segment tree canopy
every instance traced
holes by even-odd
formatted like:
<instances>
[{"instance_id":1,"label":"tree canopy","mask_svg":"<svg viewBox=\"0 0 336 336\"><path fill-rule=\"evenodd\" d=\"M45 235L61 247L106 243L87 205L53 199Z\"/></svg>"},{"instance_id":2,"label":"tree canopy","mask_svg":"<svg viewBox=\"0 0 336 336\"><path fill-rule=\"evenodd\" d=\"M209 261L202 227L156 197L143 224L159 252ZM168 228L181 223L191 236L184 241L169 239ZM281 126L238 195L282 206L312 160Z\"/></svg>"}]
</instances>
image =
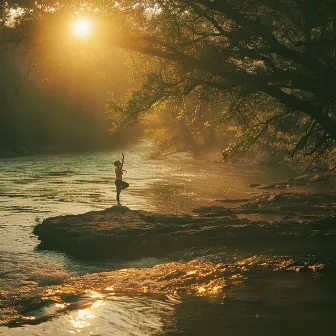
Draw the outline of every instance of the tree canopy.
<instances>
[{"instance_id":1,"label":"tree canopy","mask_svg":"<svg viewBox=\"0 0 336 336\"><path fill-rule=\"evenodd\" d=\"M222 153L224 158L231 155L240 155L256 143L266 143L286 151L293 157L307 157L313 161L325 159L332 163L335 159L336 121L336 70L335 66L336 26L336 0L195 0L127 0L111 1L97 0L84 3L65 1L53 6L63 12L78 8L93 13L106 23L99 37L106 47L117 46L141 54L135 58L141 73L133 89L122 102L112 97L107 107L115 128L134 123L147 111L158 108L187 123L201 122L204 126L215 130L224 126L235 127L235 139ZM43 16L39 11L38 21Z\"/></svg>"}]
</instances>

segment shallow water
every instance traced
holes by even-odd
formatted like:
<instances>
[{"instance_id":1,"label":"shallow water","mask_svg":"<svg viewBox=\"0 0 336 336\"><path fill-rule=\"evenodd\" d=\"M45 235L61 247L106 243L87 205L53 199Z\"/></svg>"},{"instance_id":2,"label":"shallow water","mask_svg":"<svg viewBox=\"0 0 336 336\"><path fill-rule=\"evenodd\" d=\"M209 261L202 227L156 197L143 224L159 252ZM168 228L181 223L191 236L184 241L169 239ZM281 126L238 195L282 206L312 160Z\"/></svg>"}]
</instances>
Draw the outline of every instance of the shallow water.
<instances>
[{"instance_id":1,"label":"shallow water","mask_svg":"<svg viewBox=\"0 0 336 336\"><path fill-rule=\"evenodd\" d=\"M31 157L1 160L0 199L0 323L11 325L0 327L0 335L66 335L70 334L90 335L244 335L295 334L299 333L329 335L327 325L332 321L336 308L335 279L332 260L326 255L301 252L294 255L276 255L273 250L262 250L262 243L258 254L250 254L238 246L232 251L223 246L204 250L188 249L162 259L154 257L131 261L84 262L72 259L61 253L37 250L38 241L32 233L34 225L47 217L65 214L75 214L115 205L114 170L112 164L119 154L106 152L67 155ZM122 203L130 208L169 213L185 213L217 199L236 198L247 198L258 191L249 188L249 183L269 183L293 177L295 173L282 167L229 166L193 160L185 156L178 156L157 160L149 159L152 147L149 142L141 141L125 150L125 179L131 187L121 195ZM320 264L329 264L328 272L321 272ZM311 325L311 318L319 320L319 328ZM306 264L311 266L305 268L306 272L298 272Z\"/></svg>"}]
</instances>

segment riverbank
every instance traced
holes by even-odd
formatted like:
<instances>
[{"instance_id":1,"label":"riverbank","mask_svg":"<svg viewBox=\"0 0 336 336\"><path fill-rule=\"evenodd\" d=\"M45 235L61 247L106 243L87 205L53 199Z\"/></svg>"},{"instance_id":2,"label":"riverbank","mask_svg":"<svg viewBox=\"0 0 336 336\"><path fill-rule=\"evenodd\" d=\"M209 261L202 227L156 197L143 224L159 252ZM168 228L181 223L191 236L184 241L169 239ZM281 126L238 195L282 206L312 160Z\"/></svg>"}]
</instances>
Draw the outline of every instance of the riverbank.
<instances>
[{"instance_id":1,"label":"riverbank","mask_svg":"<svg viewBox=\"0 0 336 336\"><path fill-rule=\"evenodd\" d=\"M326 246L336 246L336 192L326 193L265 193L255 196L248 200L222 200L223 205L218 204L199 208L194 210L194 215L181 215L159 214L138 210L131 210L126 207L114 207L101 211L94 211L83 214L62 216L48 218L34 228L34 234L39 237L41 249L49 249L61 251L76 257L86 259L106 258L121 259L133 259L149 256L163 256L193 247L197 249L221 245L253 250L276 248L280 251L286 246L286 250L305 246L309 250L313 249L315 242L319 244L324 241Z\"/></svg>"}]
</instances>

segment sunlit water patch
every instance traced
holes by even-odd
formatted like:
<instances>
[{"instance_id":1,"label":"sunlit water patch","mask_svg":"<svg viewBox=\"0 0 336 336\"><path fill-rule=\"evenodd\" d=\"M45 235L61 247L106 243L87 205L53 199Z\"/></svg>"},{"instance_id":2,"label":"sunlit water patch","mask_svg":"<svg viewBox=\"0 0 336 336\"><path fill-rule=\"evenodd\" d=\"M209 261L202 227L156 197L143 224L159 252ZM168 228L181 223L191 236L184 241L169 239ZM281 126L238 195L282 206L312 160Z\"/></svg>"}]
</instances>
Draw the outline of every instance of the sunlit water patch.
<instances>
[{"instance_id":1,"label":"sunlit water patch","mask_svg":"<svg viewBox=\"0 0 336 336\"><path fill-rule=\"evenodd\" d=\"M280 310L285 310L293 290L302 292L302 297L296 297L292 303L298 305L310 301L315 304L319 299L328 304L327 295L330 285L309 299L304 295L313 288L315 275L322 278L325 265L317 264L302 260L294 260L285 256L256 255L230 263L218 263L199 259L186 262L171 262L158 264L152 267L140 268L128 268L112 271L95 273L79 277L70 277L60 284L40 288L35 281L25 281L19 290L19 295L10 295L1 297L8 308L1 313L15 329L16 334L26 334L36 332L57 330L61 333L93 333L99 335L111 334L138 335L151 335L167 333L178 329L175 320L182 317L176 316L178 307L189 301L187 297L198 297L207 299L199 302L206 303L216 311L216 306L226 305L236 310L243 303L248 306L247 310L254 310L256 315L269 314L263 301L267 297L267 306L277 306ZM272 288L276 288L282 295L271 294ZM336 305L335 296L328 303ZM275 272L286 276L275 277ZM295 275L305 271L301 278ZM33 325L40 324L38 328Z\"/></svg>"}]
</instances>

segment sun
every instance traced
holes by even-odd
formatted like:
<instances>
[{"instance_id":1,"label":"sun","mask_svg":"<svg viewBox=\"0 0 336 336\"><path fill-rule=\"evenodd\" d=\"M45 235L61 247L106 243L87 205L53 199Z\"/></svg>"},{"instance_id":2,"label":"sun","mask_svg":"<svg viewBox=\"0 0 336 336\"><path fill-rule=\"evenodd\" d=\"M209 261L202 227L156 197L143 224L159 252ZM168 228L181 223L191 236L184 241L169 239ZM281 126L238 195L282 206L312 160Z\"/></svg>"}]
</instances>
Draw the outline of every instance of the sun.
<instances>
[{"instance_id":1,"label":"sun","mask_svg":"<svg viewBox=\"0 0 336 336\"><path fill-rule=\"evenodd\" d=\"M93 25L91 20L87 18L81 17L83 18L77 18L75 22L73 23L72 27L72 31L75 37L79 38L80 39L84 39L90 37L91 33L92 33Z\"/></svg>"}]
</instances>

